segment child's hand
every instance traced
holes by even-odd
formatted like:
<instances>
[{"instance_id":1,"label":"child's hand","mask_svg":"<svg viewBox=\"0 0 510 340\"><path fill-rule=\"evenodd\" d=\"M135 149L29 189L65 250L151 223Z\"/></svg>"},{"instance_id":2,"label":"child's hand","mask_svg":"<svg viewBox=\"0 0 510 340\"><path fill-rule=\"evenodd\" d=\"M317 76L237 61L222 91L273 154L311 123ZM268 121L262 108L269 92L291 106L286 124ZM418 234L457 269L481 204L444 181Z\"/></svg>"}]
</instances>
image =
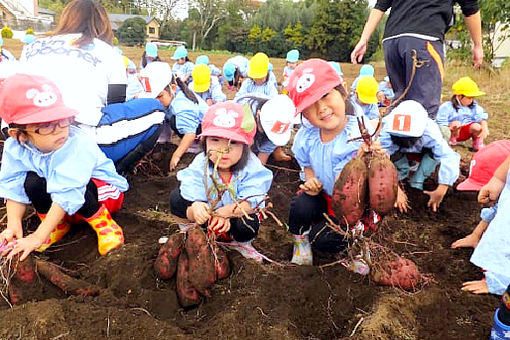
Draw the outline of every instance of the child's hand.
<instances>
[{"instance_id":1,"label":"child's hand","mask_svg":"<svg viewBox=\"0 0 510 340\"><path fill-rule=\"evenodd\" d=\"M488 206L494 203L498 200L500 194L504 187L505 183L494 177L490 181L480 189L478 196L478 202L484 206Z\"/></svg>"},{"instance_id":2,"label":"child's hand","mask_svg":"<svg viewBox=\"0 0 510 340\"><path fill-rule=\"evenodd\" d=\"M23 232L21 223L12 223L8 222L7 227L7 228L0 233L0 243L3 243L4 241L9 242L13 241L15 239L21 239L23 236Z\"/></svg>"},{"instance_id":3,"label":"child's hand","mask_svg":"<svg viewBox=\"0 0 510 340\"><path fill-rule=\"evenodd\" d=\"M423 191L423 193L429 195L429 200L427 204L427 206L431 208L434 212L436 212L446 193L448 189L448 186L443 184L439 184L435 191Z\"/></svg>"},{"instance_id":4,"label":"child's hand","mask_svg":"<svg viewBox=\"0 0 510 340\"><path fill-rule=\"evenodd\" d=\"M407 196L403 189L402 190L399 184L397 194L397 199L395 203L395 208L398 208L401 213L407 213L408 207L409 209L409 204Z\"/></svg>"},{"instance_id":5,"label":"child's hand","mask_svg":"<svg viewBox=\"0 0 510 340\"><path fill-rule=\"evenodd\" d=\"M479 235L475 235L473 232L465 237L456 241L452 243L451 248L454 249L458 248L467 247L475 248L477 245L480 239Z\"/></svg>"},{"instance_id":6,"label":"child's hand","mask_svg":"<svg viewBox=\"0 0 510 340\"><path fill-rule=\"evenodd\" d=\"M43 240L36 236L35 233L33 233L23 238L19 239L14 242L13 248L9 251L7 259L11 259L17 254L22 253L21 258L20 256L20 261L24 261L28 256L32 252L37 249L43 244L45 240Z\"/></svg>"},{"instance_id":7,"label":"child's hand","mask_svg":"<svg viewBox=\"0 0 510 340\"><path fill-rule=\"evenodd\" d=\"M193 216L194 220L198 225L201 225L208 221L211 217L210 213L209 212L209 206L207 203L201 202L194 202L191 206Z\"/></svg>"},{"instance_id":8,"label":"child's hand","mask_svg":"<svg viewBox=\"0 0 510 340\"><path fill-rule=\"evenodd\" d=\"M213 215L209 222L208 229L214 231L215 233L220 234L225 233L229 231L231 226L229 218L219 217L221 216L214 216Z\"/></svg>"},{"instance_id":9,"label":"child's hand","mask_svg":"<svg viewBox=\"0 0 510 340\"><path fill-rule=\"evenodd\" d=\"M307 194L312 196L316 196L317 195L321 192L322 188L322 183L315 177L313 177L309 179L298 187L301 189Z\"/></svg>"},{"instance_id":10,"label":"child's hand","mask_svg":"<svg viewBox=\"0 0 510 340\"><path fill-rule=\"evenodd\" d=\"M487 284L485 280L477 280L479 281L474 281L464 282L461 289L462 291L466 291L470 292L474 294L487 294L489 293Z\"/></svg>"},{"instance_id":11,"label":"child's hand","mask_svg":"<svg viewBox=\"0 0 510 340\"><path fill-rule=\"evenodd\" d=\"M179 162L181 157L176 155L175 151L171 158L169 167L170 171L174 171L177 166Z\"/></svg>"}]
</instances>

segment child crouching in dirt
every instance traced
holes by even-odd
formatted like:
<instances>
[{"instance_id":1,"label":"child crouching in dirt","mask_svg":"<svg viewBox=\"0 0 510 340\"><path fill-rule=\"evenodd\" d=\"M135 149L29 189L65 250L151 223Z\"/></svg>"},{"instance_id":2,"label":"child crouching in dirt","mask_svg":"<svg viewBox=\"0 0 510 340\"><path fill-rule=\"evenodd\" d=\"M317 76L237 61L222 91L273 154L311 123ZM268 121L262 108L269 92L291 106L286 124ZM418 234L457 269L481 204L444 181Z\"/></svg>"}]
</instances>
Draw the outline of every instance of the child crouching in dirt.
<instances>
[{"instance_id":1,"label":"child crouching in dirt","mask_svg":"<svg viewBox=\"0 0 510 340\"><path fill-rule=\"evenodd\" d=\"M33 251L43 251L62 238L70 229L70 217L85 221L96 231L98 238L98 249L101 255L105 255L124 243L123 231L111 217L110 213L120 209L123 199L123 192L128 189L127 181L116 172L113 162L104 155L95 142L82 130L71 125L77 112L64 105L61 94L56 85L43 77L23 74L16 74L6 79L0 87L0 116L9 126L9 138L5 141L0 172L0 197L6 198L7 227L0 235L0 242L7 245L9 259L20 252L22 261ZM36 231L28 235L23 234L22 221L26 206L32 202L41 222Z\"/></svg>"},{"instance_id":2,"label":"child crouching in dirt","mask_svg":"<svg viewBox=\"0 0 510 340\"><path fill-rule=\"evenodd\" d=\"M451 149L447 143L442 137L438 125L428 117L427 113L421 104L412 100L402 102L393 109L390 114L383 119L383 128L379 138L382 148L387 151L399 172L399 181L408 178L411 168L412 155L421 158L418 166L413 176L409 180L409 185L419 190L423 190L423 183L435 170L439 162L438 186L434 191L422 191L430 197L427 204L435 213L439 207L450 186L454 184L459 175L460 155ZM408 200L400 189L398 201L403 202Z\"/></svg>"},{"instance_id":3,"label":"child crouching in dirt","mask_svg":"<svg viewBox=\"0 0 510 340\"><path fill-rule=\"evenodd\" d=\"M344 250L347 244L343 236L328 228L323 213L334 216L331 206L331 197L335 181L343 168L358 152L363 152L362 141L347 142L350 138L361 136L356 119L349 120L347 115L353 117L354 109L347 96L342 79L329 63L320 59L309 59L298 66L290 77L287 87L290 96L296 107L296 112L302 113L312 126L308 128L302 127L295 137L292 150L300 166L304 169L305 183L299 187L303 191L292 199L289 214L289 229L295 238L292 262L299 265L313 265L312 245L317 250L335 253Z\"/></svg>"},{"instance_id":4,"label":"child crouching in dirt","mask_svg":"<svg viewBox=\"0 0 510 340\"><path fill-rule=\"evenodd\" d=\"M233 240L231 244L238 246L237 250L245 257L261 262L263 257L251 246L252 240L258 235L259 221L254 210L265 197L272 183L272 172L264 167L259 160L249 149L257 129L251 110L247 107L229 101L215 104L209 108L202 122L202 143L204 151L197 155L189 167L177 173L177 178L181 183L180 187L173 190L170 196L171 212L176 215L201 225L207 224L208 231L216 233L220 239ZM244 213L249 214L250 219L244 217ZM207 187L203 184L207 177Z\"/></svg>"}]
</instances>

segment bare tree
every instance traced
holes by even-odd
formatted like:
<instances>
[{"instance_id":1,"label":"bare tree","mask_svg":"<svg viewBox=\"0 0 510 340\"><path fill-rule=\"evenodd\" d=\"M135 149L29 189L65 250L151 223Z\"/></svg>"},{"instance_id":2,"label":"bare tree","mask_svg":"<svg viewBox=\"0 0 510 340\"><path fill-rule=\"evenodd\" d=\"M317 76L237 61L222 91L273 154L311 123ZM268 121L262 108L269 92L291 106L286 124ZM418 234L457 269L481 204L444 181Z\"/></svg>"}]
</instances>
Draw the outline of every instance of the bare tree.
<instances>
[{"instance_id":1,"label":"bare tree","mask_svg":"<svg viewBox=\"0 0 510 340\"><path fill-rule=\"evenodd\" d=\"M174 14L176 10L183 9L186 7L186 1L180 0L136 0L140 2L143 1L148 12L150 16L157 18L160 22L162 26L166 26L167 23L172 20Z\"/></svg>"},{"instance_id":2,"label":"bare tree","mask_svg":"<svg viewBox=\"0 0 510 340\"><path fill-rule=\"evenodd\" d=\"M226 17L225 4L225 0L190 0L190 7L196 11L197 17L196 19L198 23L197 27L201 44L205 40L211 31L213 29L220 19Z\"/></svg>"}]
</instances>

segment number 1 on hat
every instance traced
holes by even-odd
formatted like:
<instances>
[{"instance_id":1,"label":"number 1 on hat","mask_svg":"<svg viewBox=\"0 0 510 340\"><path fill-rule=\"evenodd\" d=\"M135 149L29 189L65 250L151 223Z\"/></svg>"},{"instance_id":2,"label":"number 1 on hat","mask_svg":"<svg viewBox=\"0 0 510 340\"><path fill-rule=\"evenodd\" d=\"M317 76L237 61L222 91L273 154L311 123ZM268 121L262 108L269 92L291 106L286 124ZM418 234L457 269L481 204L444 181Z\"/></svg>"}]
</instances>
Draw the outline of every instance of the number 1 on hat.
<instances>
[{"instance_id":1,"label":"number 1 on hat","mask_svg":"<svg viewBox=\"0 0 510 340\"><path fill-rule=\"evenodd\" d=\"M409 115L396 115L394 116L393 125L393 130L400 131L408 132L410 131L411 123L411 116Z\"/></svg>"}]
</instances>

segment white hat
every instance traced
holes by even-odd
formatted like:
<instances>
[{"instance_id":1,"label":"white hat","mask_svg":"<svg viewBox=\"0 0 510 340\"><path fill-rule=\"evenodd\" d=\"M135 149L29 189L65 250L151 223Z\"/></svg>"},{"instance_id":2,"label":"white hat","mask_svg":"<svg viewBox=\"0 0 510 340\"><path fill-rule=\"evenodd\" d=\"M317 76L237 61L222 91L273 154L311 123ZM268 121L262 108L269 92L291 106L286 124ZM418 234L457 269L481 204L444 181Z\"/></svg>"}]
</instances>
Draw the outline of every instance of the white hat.
<instances>
[{"instance_id":1,"label":"white hat","mask_svg":"<svg viewBox=\"0 0 510 340\"><path fill-rule=\"evenodd\" d=\"M384 118L384 123L386 127L386 131L392 135L408 137L418 137L422 136L428 119L428 113L421 104L413 100L407 100L402 102L394 108L388 116Z\"/></svg>"},{"instance_id":2,"label":"white hat","mask_svg":"<svg viewBox=\"0 0 510 340\"><path fill-rule=\"evenodd\" d=\"M260 113L260 123L269 140L279 147L287 144L290 138L294 118L296 109L291 99L286 95L281 94L267 101L262 107Z\"/></svg>"},{"instance_id":3,"label":"white hat","mask_svg":"<svg viewBox=\"0 0 510 340\"><path fill-rule=\"evenodd\" d=\"M172 73L169 64L162 62L150 62L145 68L140 71L140 81L145 91L139 95L139 98L155 98L170 84L172 77Z\"/></svg>"}]
</instances>

